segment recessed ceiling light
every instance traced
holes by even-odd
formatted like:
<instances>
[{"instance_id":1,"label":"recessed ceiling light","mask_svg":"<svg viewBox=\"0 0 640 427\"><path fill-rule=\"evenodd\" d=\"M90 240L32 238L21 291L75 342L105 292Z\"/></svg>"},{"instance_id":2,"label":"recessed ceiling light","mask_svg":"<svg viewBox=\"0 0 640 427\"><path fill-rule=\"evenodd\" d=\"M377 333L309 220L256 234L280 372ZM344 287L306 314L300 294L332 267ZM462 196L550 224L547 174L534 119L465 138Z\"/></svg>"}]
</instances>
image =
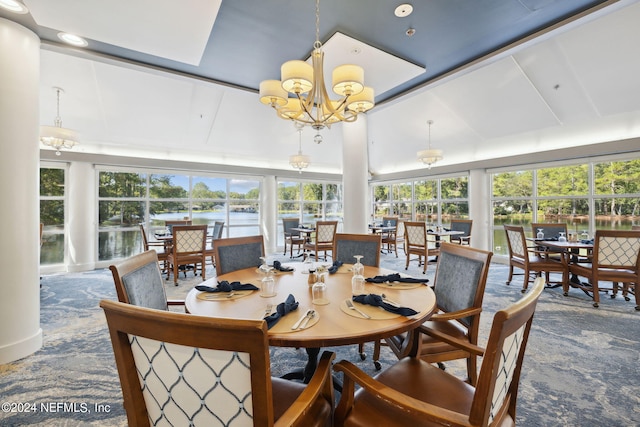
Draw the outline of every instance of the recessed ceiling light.
<instances>
[{"instance_id":1,"label":"recessed ceiling light","mask_svg":"<svg viewBox=\"0 0 640 427\"><path fill-rule=\"evenodd\" d=\"M88 45L88 42L83 38L73 34L63 32L59 32L57 36L61 40L66 43L76 46L80 47L84 47Z\"/></svg>"},{"instance_id":2,"label":"recessed ceiling light","mask_svg":"<svg viewBox=\"0 0 640 427\"><path fill-rule=\"evenodd\" d=\"M400 17L405 17L409 16L412 12L413 8L411 4L402 4L398 6L397 6L395 10L395 16Z\"/></svg>"},{"instance_id":3,"label":"recessed ceiling light","mask_svg":"<svg viewBox=\"0 0 640 427\"><path fill-rule=\"evenodd\" d=\"M20 14L25 14L29 12L29 11L25 5L15 0L0 0L0 7L1 7L12 12Z\"/></svg>"}]
</instances>

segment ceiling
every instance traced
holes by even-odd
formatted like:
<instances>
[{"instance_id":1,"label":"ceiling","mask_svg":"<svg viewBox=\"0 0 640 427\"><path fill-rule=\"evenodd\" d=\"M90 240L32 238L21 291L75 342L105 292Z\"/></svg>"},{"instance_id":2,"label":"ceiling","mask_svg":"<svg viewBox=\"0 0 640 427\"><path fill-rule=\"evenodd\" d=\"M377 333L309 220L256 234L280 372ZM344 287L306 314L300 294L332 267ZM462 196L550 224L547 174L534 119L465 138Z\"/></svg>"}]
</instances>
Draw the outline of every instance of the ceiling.
<instances>
[{"instance_id":1,"label":"ceiling","mask_svg":"<svg viewBox=\"0 0 640 427\"><path fill-rule=\"evenodd\" d=\"M601 1L573 0L434 0L413 2L413 14L402 19L393 15L398 4L383 0L320 0L320 39L324 45L326 68L350 62L364 65L366 83L375 89L377 106L367 114L369 170L375 177L425 169L416 159L416 152L427 147L427 120L432 120L432 146L444 150L444 160L433 167L434 174L440 167L640 137L640 55L636 54L640 39L640 0ZM60 104L63 125L81 132L81 143L73 152L289 170L288 156L297 152L298 135L291 123L277 118L272 110L258 102L257 89L261 79L278 79L280 64L291 59L307 59L315 39L315 3L311 0L183 0L177 3L164 0L55 0L23 0L31 13L19 16L0 9L0 15L32 29L42 39L40 123L52 125L56 107L54 85L64 89ZM312 143L314 130L303 130L303 152L312 158L311 172L339 173L343 170L341 123L323 131L323 144ZM87 48L68 48L56 36L59 31L71 32L89 39ZM416 29L412 37L405 35L409 28Z\"/></svg>"}]
</instances>

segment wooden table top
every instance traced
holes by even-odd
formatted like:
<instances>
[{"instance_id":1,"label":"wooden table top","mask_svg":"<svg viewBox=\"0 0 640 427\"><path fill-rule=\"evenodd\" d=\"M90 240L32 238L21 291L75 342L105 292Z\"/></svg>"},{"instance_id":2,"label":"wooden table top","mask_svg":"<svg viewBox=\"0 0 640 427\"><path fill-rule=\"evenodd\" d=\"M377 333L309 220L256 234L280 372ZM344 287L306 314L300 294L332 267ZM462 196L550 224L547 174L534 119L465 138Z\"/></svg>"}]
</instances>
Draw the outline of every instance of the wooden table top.
<instances>
[{"instance_id":1,"label":"wooden table top","mask_svg":"<svg viewBox=\"0 0 640 427\"><path fill-rule=\"evenodd\" d=\"M253 291L249 295L238 298L216 298L212 300L198 299L200 292L194 289L189 292L185 302L189 313L205 316L242 319L263 319L268 303L276 306L292 294L299 303L298 309L290 313L279 321L269 332L269 345L288 347L322 347L353 344L385 338L408 331L418 326L430 317L436 307L435 295L429 286L402 283L377 285L369 283L365 284L365 293L385 294L387 298L402 306L414 309L419 313L411 317L395 316L381 308L353 303L366 311L380 310L380 317L394 317L383 319L365 319L354 313L344 309L344 301L352 298L350 264L345 264L334 274L326 276L327 295L330 300L328 305L312 305L311 287L308 283L308 273L303 272L303 263L287 263L282 265L294 267L294 272L277 272L274 276L277 295L269 298L260 297L260 291ZM216 286L218 280L236 281L255 284L259 289L262 277L258 269L252 267L223 275L203 282L204 285ZM317 323L303 330L293 331L278 326L300 318L308 309L314 309L319 315ZM375 267L365 266L364 278L393 273L392 271Z\"/></svg>"}]
</instances>

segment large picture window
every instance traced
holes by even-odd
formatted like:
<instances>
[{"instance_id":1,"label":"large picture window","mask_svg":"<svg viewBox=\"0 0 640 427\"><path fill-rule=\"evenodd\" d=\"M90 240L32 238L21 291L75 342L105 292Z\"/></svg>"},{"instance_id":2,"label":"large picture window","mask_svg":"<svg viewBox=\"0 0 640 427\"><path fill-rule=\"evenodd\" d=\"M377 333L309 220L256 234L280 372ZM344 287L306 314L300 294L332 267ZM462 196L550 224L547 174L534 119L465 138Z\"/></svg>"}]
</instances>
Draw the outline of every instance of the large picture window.
<instances>
[{"instance_id":1,"label":"large picture window","mask_svg":"<svg viewBox=\"0 0 640 427\"><path fill-rule=\"evenodd\" d=\"M144 224L149 234L164 228L165 221L189 218L195 224L206 224L212 228L215 221L225 222L223 237L233 237L259 234L260 192L261 181L257 179L219 177L164 173L145 173L125 171L98 170L99 242L98 259L102 261L127 257L142 250L142 245L139 224Z\"/></svg>"}]
</instances>

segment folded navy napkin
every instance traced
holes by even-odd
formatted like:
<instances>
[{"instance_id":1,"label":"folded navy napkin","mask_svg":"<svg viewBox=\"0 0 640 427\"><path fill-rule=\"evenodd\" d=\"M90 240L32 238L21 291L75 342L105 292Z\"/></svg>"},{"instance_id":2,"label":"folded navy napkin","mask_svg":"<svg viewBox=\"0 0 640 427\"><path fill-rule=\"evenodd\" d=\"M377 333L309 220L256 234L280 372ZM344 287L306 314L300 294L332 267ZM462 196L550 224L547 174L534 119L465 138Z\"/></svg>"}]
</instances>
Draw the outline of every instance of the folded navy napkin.
<instances>
[{"instance_id":1,"label":"folded navy napkin","mask_svg":"<svg viewBox=\"0 0 640 427\"><path fill-rule=\"evenodd\" d=\"M377 306L381 307L387 311L405 316L411 316L417 314L417 311L407 307L396 307L390 304L384 302L380 295L372 294L362 295L353 296L352 299L353 301L374 306Z\"/></svg>"},{"instance_id":2,"label":"folded navy napkin","mask_svg":"<svg viewBox=\"0 0 640 427\"><path fill-rule=\"evenodd\" d=\"M299 303L295 301L295 297L291 294L289 294L285 301L281 303L276 307L276 311L272 314L263 318L267 322L268 330L272 327L284 316L292 311L297 310Z\"/></svg>"},{"instance_id":3,"label":"folded navy napkin","mask_svg":"<svg viewBox=\"0 0 640 427\"><path fill-rule=\"evenodd\" d=\"M372 278L366 278L365 281L371 283L381 283L394 282L415 283L426 283L430 280L426 279L419 279L408 277L401 277L399 273L393 273L395 274L383 275L379 275Z\"/></svg>"},{"instance_id":4,"label":"folded navy napkin","mask_svg":"<svg viewBox=\"0 0 640 427\"><path fill-rule=\"evenodd\" d=\"M227 292L241 290L258 290L259 288L251 284L241 284L240 282L236 282L220 281L217 287L213 287L202 285L195 286L196 290L207 292Z\"/></svg>"},{"instance_id":5,"label":"folded navy napkin","mask_svg":"<svg viewBox=\"0 0 640 427\"><path fill-rule=\"evenodd\" d=\"M580 240L581 243L586 244L594 244L594 239L584 239Z\"/></svg>"},{"instance_id":6,"label":"folded navy napkin","mask_svg":"<svg viewBox=\"0 0 640 427\"><path fill-rule=\"evenodd\" d=\"M343 265L343 262L341 261L335 260L337 261L334 261L332 266L328 268L328 272L331 274L333 274L337 272L339 268Z\"/></svg>"},{"instance_id":7,"label":"folded navy napkin","mask_svg":"<svg viewBox=\"0 0 640 427\"><path fill-rule=\"evenodd\" d=\"M294 268L290 267L283 266L280 261L276 260L273 263L273 265L274 269L275 269L282 272L289 272L294 271Z\"/></svg>"}]
</instances>

